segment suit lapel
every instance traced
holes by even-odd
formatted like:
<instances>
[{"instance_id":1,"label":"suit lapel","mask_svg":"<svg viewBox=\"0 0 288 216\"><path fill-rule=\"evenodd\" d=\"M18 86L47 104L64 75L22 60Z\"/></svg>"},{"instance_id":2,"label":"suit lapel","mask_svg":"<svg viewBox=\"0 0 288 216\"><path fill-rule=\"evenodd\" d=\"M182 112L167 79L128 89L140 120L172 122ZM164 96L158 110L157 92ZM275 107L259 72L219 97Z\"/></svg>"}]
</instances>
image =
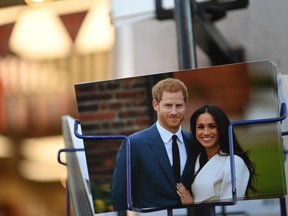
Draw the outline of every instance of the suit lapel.
<instances>
[{"instance_id":1,"label":"suit lapel","mask_svg":"<svg viewBox=\"0 0 288 216\"><path fill-rule=\"evenodd\" d=\"M158 131L155 125L155 124L151 127L154 127L152 131L151 136L148 137L148 145L149 145L151 150L154 154L157 161L158 161L162 168L165 176L166 176L172 187L175 187L176 184L169 159L167 155L166 149Z\"/></svg>"},{"instance_id":2,"label":"suit lapel","mask_svg":"<svg viewBox=\"0 0 288 216\"><path fill-rule=\"evenodd\" d=\"M185 185L190 187L191 182L190 182L194 173L195 162L196 158L193 153L191 146L191 140L189 136L183 132L182 132L184 144L185 144L187 155L187 160L184 168L183 173L181 178L183 182Z\"/></svg>"}]
</instances>

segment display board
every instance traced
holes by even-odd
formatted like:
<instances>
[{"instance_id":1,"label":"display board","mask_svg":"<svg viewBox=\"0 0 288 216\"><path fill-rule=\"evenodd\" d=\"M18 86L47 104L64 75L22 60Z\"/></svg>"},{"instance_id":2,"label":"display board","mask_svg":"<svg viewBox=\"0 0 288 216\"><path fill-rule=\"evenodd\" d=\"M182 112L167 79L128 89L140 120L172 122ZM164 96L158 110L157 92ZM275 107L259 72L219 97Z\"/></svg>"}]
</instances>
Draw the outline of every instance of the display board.
<instances>
[{"instance_id":1,"label":"display board","mask_svg":"<svg viewBox=\"0 0 288 216\"><path fill-rule=\"evenodd\" d=\"M151 126L156 120L156 114L152 106L151 88L160 80L169 77L177 78L185 83L189 92L189 102L182 128L189 131L189 118L196 109L204 104L214 104L223 109L231 121L272 118L279 116L280 107L277 90L277 69L274 63L267 60L261 61L234 64L186 70L167 72L141 76L99 81L94 81L75 84L75 90L81 126L83 135L95 135L99 134L112 135L128 135ZM249 151L249 159L255 163L256 174L255 189L257 190L240 199L245 200L283 197L286 193L286 185L284 169L284 159L280 125L280 121L274 123L238 126L234 130L242 148ZM117 152L123 140L111 139L100 140L90 139L84 139L84 143L91 191L93 199L95 213L114 211L111 196L112 178ZM222 205L232 200L214 200L206 202L212 205ZM153 208L158 206L148 206Z\"/></svg>"}]
</instances>

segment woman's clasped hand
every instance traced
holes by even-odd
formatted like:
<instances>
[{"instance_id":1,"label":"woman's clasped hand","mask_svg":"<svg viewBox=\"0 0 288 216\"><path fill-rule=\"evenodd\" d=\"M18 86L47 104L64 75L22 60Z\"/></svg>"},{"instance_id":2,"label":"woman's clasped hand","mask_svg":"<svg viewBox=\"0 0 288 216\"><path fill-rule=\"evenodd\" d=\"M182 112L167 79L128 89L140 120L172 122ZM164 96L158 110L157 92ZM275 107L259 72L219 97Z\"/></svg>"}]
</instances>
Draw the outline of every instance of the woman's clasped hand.
<instances>
[{"instance_id":1,"label":"woman's clasped hand","mask_svg":"<svg viewBox=\"0 0 288 216\"><path fill-rule=\"evenodd\" d=\"M183 205L186 205L193 204L193 198L190 193L185 187L182 183L177 183L176 188L177 186L177 193L179 196Z\"/></svg>"}]
</instances>

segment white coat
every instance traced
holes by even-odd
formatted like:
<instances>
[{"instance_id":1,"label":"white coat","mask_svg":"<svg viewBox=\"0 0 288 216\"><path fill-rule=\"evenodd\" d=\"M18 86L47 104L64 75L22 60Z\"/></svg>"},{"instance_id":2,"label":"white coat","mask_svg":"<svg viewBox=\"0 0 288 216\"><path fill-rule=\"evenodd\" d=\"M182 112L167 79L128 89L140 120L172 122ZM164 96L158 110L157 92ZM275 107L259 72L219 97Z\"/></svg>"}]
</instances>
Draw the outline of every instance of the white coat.
<instances>
[{"instance_id":1,"label":"white coat","mask_svg":"<svg viewBox=\"0 0 288 216\"><path fill-rule=\"evenodd\" d=\"M215 154L203 167L197 175L192 184L191 187L194 199L194 203L199 203L205 201L223 201L227 199L232 199L231 173L230 168L230 155L225 155ZM250 173L248 169L243 160L239 156L235 155L234 158L235 163L236 185L236 190L237 198L244 198L249 179ZM199 161L200 155L198 155L195 166L195 172L199 169L200 165Z\"/></svg>"}]
</instances>

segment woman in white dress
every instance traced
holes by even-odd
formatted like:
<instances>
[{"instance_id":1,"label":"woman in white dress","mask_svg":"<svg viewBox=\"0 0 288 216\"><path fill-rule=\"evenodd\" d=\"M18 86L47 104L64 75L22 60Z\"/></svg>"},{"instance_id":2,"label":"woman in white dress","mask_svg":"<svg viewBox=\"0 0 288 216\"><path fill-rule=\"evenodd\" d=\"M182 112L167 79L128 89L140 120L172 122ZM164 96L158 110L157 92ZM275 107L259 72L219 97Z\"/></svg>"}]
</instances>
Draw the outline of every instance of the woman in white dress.
<instances>
[{"instance_id":1,"label":"woman in white dress","mask_svg":"<svg viewBox=\"0 0 288 216\"><path fill-rule=\"evenodd\" d=\"M230 166L229 146L228 127L230 122L227 116L219 107L212 105L204 105L193 113L190 119L190 128L194 138L193 145L197 145L200 149L200 153L196 159L195 170L190 192L181 184L177 184L177 192L180 197L183 204L195 204L205 202L210 202L230 200L232 199L231 175ZM243 198L246 196L249 189L255 191L253 185L253 181L255 174L255 164L248 158L248 153L243 150L239 144L234 133L234 154L236 181L236 188L237 198Z\"/></svg>"}]
</instances>

